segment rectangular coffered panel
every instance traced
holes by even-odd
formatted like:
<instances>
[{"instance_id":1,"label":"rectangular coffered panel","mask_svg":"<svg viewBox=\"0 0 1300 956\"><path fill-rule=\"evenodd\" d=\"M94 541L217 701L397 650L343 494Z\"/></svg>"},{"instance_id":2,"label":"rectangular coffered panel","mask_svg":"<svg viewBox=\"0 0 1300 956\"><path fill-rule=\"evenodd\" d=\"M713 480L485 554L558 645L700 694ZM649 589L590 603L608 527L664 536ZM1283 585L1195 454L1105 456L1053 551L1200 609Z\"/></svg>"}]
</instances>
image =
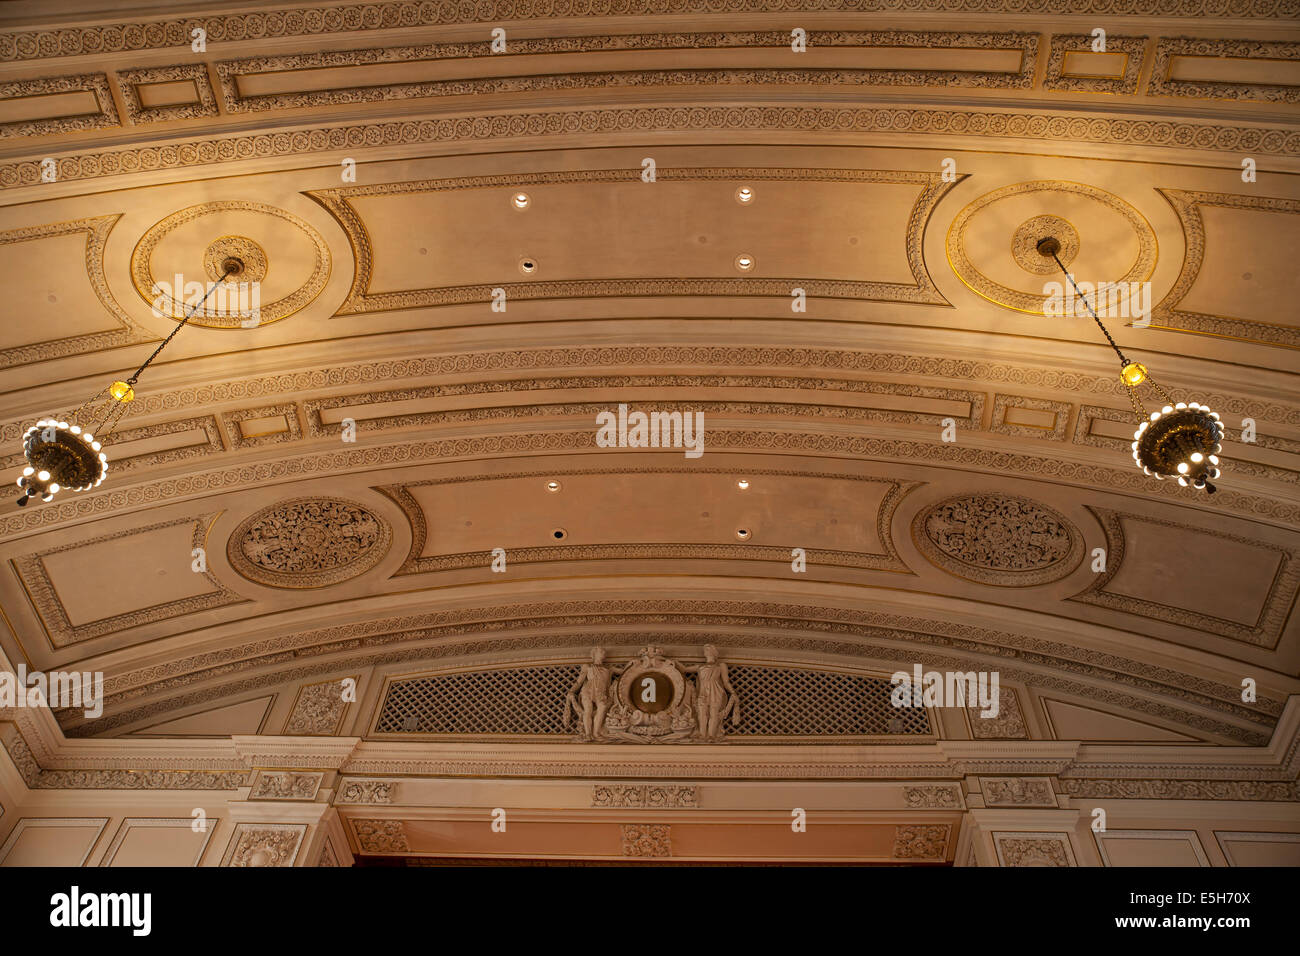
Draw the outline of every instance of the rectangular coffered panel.
<instances>
[{"instance_id":1,"label":"rectangular coffered panel","mask_svg":"<svg viewBox=\"0 0 1300 956\"><path fill-rule=\"evenodd\" d=\"M1266 648L1278 645L1300 582L1300 567L1292 535L1268 531L1262 526L1232 523L1253 536L1093 508L1104 525L1109 545L1106 558L1107 570L1097 575L1098 580L1074 599L1217 634ZM1254 536L1263 533L1287 543L1277 544Z\"/></svg>"},{"instance_id":2,"label":"rectangular coffered panel","mask_svg":"<svg viewBox=\"0 0 1300 956\"><path fill-rule=\"evenodd\" d=\"M536 279L576 280L600 277L655 278L736 277L734 258L743 252L756 257L755 275L773 277L771 259L778 256L786 275L816 278L847 277L893 283L913 283L906 255L907 222L921 190L911 184L762 183L752 209L737 204L732 182L718 182L711 192L686 183L657 181L651 185L629 175L629 181L533 186L533 205L523 214L510 208L508 189L356 197L350 200L371 235L375 263L370 292L396 292L428 287L500 282L503 275L517 274L517 260L533 255L539 262ZM784 229L795 211L839 242L808 243L804 231ZM400 220L410 225L400 230L383 226Z\"/></svg>"},{"instance_id":3,"label":"rectangular coffered panel","mask_svg":"<svg viewBox=\"0 0 1300 956\"><path fill-rule=\"evenodd\" d=\"M131 532L105 535L20 557L13 562L56 649L140 625L162 621L182 614L232 604L239 598L224 589L207 570L195 571L193 549L202 545L212 515L160 523Z\"/></svg>"},{"instance_id":4,"label":"rectangular coffered panel","mask_svg":"<svg viewBox=\"0 0 1300 956\"><path fill-rule=\"evenodd\" d=\"M1207 204L1199 208L1204 227L1204 259L1199 275L1179 304L1181 310L1231 317L1300 329L1300 309L1295 308L1296 280L1293 260L1295 250L1300 248L1300 215L1294 207L1282 209L1221 207Z\"/></svg>"},{"instance_id":5,"label":"rectangular coffered panel","mask_svg":"<svg viewBox=\"0 0 1300 956\"><path fill-rule=\"evenodd\" d=\"M764 490L764 480L756 476L745 494L737 493L736 478L730 476L640 473L624 475L593 474L563 476L561 493L548 493L543 479L521 478L413 486L408 490L422 509L429 528L422 556L471 551L490 551L493 547L553 544L552 529L566 529L569 539L586 544L663 543L719 540L718 529L723 529L727 540L737 528L762 526L762 540L798 546L798 542L815 540L828 549L877 555L886 553L875 519L892 483L841 479L784 477L780 503ZM503 501L531 501L540 507L535 528L520 528L517 514L500 506ZM664 503L664 507L645 508L647 502Z\"/></svg>"}]
</instances>

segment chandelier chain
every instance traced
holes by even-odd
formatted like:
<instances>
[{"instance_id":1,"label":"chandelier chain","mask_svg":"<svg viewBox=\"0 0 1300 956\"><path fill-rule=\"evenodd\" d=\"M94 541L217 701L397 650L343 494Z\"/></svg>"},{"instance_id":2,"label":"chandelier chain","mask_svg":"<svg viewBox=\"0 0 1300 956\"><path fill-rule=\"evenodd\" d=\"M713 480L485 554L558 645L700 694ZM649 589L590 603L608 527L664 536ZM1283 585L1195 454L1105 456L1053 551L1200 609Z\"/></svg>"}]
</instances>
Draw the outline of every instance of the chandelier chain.
<instances>
[{"instance_id":1,"label":"chandelier chain","mask_svg":"<svg viewBox=\"0 0 1300 956\"><path fill-rule=\"evenodd\" d=\"M1089 313L1103 333L1120 360L1122 366L1130 365L1129 361L1119 348L1111 335L1087 300L1086 296L1082 293L1074 279L1054 251L1052 257L1069 280L1076 293L1083 302Z\"/></svg>"},{"instance_id":2,"label":"chandelier chain","mask_svg":"<svg viewBox=\"0 0 1300 956\"><path fill-rule=\"evenodd\" d=\"M156 349L135 372L131 377L125 380L127 385L134 386L141 375L173 338L204 305L215 289L231 275L235 273L235 269L227 265L222 274L221 278L215 281L202 298L184 317Z\"/></svg>"}]
</instances>

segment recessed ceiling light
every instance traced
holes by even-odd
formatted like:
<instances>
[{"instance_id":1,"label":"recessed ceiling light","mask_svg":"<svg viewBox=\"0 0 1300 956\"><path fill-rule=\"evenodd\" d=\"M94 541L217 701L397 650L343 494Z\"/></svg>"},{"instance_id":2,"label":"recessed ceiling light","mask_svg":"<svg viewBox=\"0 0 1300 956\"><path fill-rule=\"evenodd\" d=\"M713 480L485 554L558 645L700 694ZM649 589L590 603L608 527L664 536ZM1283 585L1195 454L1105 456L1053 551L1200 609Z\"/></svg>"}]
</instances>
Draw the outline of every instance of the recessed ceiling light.
<instances>
[{"instance_id":1,"label":"recessed ceiling light","mask_svg":"<svg viewBox=\"0 0 1300 956\"><path fill-rule=\"evenodd\" d=\"M737 256L735 262L736 268L742 271L751 271L754 267L755 261L752 255L744 254Z\"/></svg>"},{"instance_id":2,"label":"recessed ceiling light","mask_svg":"<svg viewBox=\"0 0 1300 956\"><path fill-rule=\"evenodd\" d=\"M547 481L546 487L547 491L552 493L560 491L561 487L561 483L555 480Z\"/></svg>"},{"instance_id":3,"label":"recessed ceiling light","mask_svg":"<svg viewBox=\"0 0 1300 956\"><path fill-rule=\"evenodd\" d=\"M742 479L737 482L738 489L745 490L749 489L750 483L748 480Z\"/></svg>"},{"instance_id":4,"label":"recessed ceiling light","mask_svg":"<svg viewBox=\"0 0 1300 956\"><path fill-rule=\"evenodd\" d=\"M560 528L552 530L552 537L556 540L564 540L567 536L567 530Z\"/></svg>"},{"instance_id":5,"label":"recessed ceiling light","mask_svg":"<svg viewBox=\"0 0 1300 956\"><path fill-rule=\"evenodd\" d=\"M525 257L519 261L519 270L525 274L531 274L535 272L537 268L537 260L531 257Z\"/></svg>"},{"instance_id":6,"label":"recessed ceiling light","mask_svg":"<svg viewBox=\"0 0 1300 956\"><path fill-rule=\"evenodd\" d=\"M527 193L521 192L516 192L511 199L512 205L519 210L525 210L529 205L531 200Z\"/></svg>"},{"instance_id":7,"label":"recessed ceiling light","mask_svg":"<svg viewBox=\"0 0 1300 956\"><path fill-rule=\"evenodd\" d=\"M748 540L751 536L751 530L744 528L736 530L736 536L740 541Z\"/></svg>"},{"instance_id":8,"label":"recessed ceiling light","mask_svg":"<svg viewBox=\"0 0 1300 956\"><path fill-rule=\"evenodd\" d=\"M738 202L745 204L752 202L755 194L752 188L748 186L743 186L738 188L735 195Z\"/></svg>"}]
</instances>

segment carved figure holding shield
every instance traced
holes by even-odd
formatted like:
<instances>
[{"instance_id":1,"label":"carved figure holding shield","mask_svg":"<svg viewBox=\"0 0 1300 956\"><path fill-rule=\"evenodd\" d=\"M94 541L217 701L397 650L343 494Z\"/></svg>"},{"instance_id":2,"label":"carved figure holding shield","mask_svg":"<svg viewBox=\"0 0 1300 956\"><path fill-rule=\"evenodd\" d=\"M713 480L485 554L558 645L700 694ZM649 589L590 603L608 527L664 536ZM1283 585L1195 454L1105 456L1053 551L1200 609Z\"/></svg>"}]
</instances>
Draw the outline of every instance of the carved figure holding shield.
<instances>
[{"instance_id":1,"label":"carved figure holding shield","mask_svg":"<svg viewBox=\"0 0 1300 956\"><path fill-rule=\"evenodd\" d=\"M572 715L577 714L581 722L581 739L587 741L607 739L604 730L605 716L610 704L612 681L615 671L604 664L606 651L600 647L594 647L591 653L591 663L582 665L580 672L566 697L565 717L564 724L567 730Z\"/></svg>"},{"instance_id":2,"label":"carved figure holding shield","mask_svg":"<svg viewBox=\"0 0 1300 956\"><path fill-rule=\"evenodd\" d=\"M695 703L698 724L697 733L700 738L707 741L722 740L724 719L730 714L733 727L740 724L740 711L738 697L730 682L726 664L718 660L717 648L707 644L704 649L706 663L685 668L689 672L696 673L697 692Z\"/></svg>"}]
</instances>

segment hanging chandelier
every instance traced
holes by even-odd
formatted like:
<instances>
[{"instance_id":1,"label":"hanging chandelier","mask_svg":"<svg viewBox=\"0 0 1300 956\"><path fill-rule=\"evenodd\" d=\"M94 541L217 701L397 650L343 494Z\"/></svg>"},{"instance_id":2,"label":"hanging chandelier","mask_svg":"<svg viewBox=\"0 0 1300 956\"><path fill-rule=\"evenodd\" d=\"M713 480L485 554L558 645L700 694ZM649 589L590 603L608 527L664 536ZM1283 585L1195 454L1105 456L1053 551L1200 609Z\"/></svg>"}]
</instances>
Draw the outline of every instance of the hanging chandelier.
<instances>
[{"instance_id":1,"label":"hanging chandelier","mask_svg":"<svg viewBox=\"0 0 1300 956\"><path fill-rule=\"evenodd\" d=\"M63 488L81 491L95 487L103 481L108 469L108 457L102 448L126 414L135 396L134 388L140 376L175 336L206 303L214 290L228 278L240 274L244 269L244 263L235 257L224 259L222 275L138 369L125 381L116 381L90 398L65 421L54 418L40 420L24 434L23 451L27 464L16 483L23 493L17 500L18 506L24 506L34 497L48 503Z\"/></svg>"},{"instance_id":2,"label":"hanging chandelier","mask_svg":"<svg viewBox=\"0 0 1300 956\"><path fill-rule=\"evenodd\" d=\"M1182 487L1192 487L1213 493L1217 490L1211 480L1220 477L1219 461L1225 429L1218 414L1202 403L1175 402L1163 388L1151 378L1145 365L1128 361L1058 256L1062 245L1055 237L1040 239L1036 247L1040 255L1055 261L1119 358L1121 365L1120 379L1125 387L1138 424L1131 447L1134 460L1144 473L1160 480L1173 479ZM1164 402L1161 408L1148 414L1137 394L1137 388L1145 383Z\"/></svg>"}]
</instances>

